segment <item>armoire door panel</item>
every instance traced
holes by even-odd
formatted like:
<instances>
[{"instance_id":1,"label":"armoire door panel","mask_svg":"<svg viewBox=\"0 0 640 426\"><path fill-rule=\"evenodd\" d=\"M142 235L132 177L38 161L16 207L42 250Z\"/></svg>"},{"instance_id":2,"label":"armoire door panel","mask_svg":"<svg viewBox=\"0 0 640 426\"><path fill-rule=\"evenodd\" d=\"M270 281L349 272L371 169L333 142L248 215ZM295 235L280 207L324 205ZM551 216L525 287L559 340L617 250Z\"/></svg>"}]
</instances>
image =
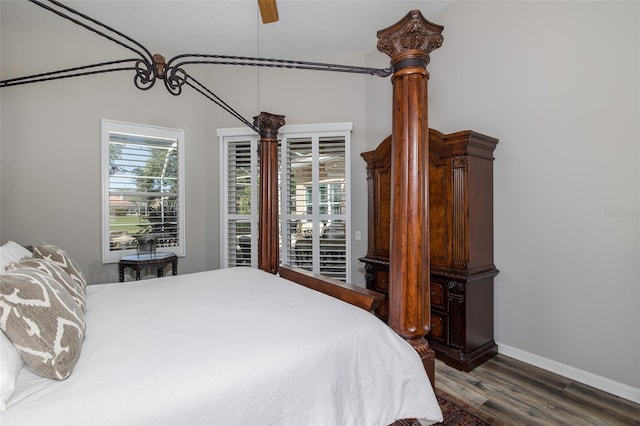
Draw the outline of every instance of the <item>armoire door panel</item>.
<instances>
[{"instance_id":1,"label":"armoire door panel","mask_svg":"<svg viewBox=\"0 0 640 426\"><path fill-rule=\"evenodd\" d=\"M451 192L448 184L450 169L448 162L430 159L429 166L429 207L430 247L430 257L431 265L447 266L451 266L451 215L449 207L450 205Z\"/></svg>"},{"instance_id":2,"label":"armoire door panel","mask_svg":"<svg viewBox=\"0 0 640 426\"><path fill-rule=\"evenodd\" d=\"M380 169L376 174L376 181L375 192L379 207L376 212L376 229L380 231L375 233L375 250L378 257L389 259L390 237L391 213L390 209L391 197L391 179L390 166Z\"/></svg>"}]
</instances>

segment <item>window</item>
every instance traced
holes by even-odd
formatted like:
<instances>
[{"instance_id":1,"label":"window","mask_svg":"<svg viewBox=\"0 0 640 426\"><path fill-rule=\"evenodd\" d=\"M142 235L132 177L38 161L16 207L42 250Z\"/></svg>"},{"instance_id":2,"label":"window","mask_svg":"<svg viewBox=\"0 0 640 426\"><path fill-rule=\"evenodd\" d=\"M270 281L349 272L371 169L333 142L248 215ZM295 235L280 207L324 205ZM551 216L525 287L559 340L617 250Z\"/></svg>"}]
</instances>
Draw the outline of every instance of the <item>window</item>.
<instances>
[{"instance_id":1,"label":"window","mask_svg":"<svg viewBox=\"0 0 640 426\"><path fill-rule=\"evenodd\" d=\"M103 221L102 232L103 263L117 262L123 255L134 253L141 247L152 248L158 251L172 251L180 256L184 254L184 132L180 130L106 120L102 120Z\"/></svg>"},{"instance_id":2,"label":"window","mask_svg":"<svg viewBox=\"0 0 640 426\"><path fill-rule=\"evenodd\" d=\"M350 175L348 149L352 123L335 123L331 124L285 126L280 129L280 256L281 262L346 281L350 281L350 238L349 183L346 177ZM257 240L259 185L258 153L259 136L247 129L218 129L222 150L222 232L221 263L223 267L240 266L257 266Z\"/></svg>"},{"instance_id":3,"label":"window","mask_svg":"<svg viewBox=\"0 0 640 426\"><path fill-rule=\"evenodd\" d=\"M240 266L250 266L257 267L258 259L257 255L258 211L259 188L258 149L259 139L258 135L246 136L228 136L224 138L221 170L223 174L221 181L223 185L222 196L222 227L223 248L221 252L223 257L222 262L223 267ZM245 134L248 129L242 129Z\"/></svg>"}]
</instances>

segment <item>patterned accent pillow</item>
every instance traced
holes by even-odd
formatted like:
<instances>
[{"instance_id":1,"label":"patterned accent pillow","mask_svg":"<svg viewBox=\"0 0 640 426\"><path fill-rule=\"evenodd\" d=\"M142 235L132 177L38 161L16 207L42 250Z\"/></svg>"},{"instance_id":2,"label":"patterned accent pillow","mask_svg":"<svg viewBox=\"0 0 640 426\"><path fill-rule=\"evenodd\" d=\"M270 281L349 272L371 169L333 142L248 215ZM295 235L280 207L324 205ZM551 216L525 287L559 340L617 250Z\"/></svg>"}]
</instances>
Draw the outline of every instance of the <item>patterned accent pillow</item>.
<instances>
[{"instance_id":1,"label":"patterned accent pillow","mask_svg":"<svg viewBox=\"0 0 640 426\"><path fill-rule=\"evenodd\" d=\"M86 289L87 282L85 277L77 262L70 257L65 251L51 244L42 243L42 244L33 246L33 257L49 260L59 265L63 269L84 289Z\"/></svg>"},{"instance_id":2,"label":"patterned accent pillow","mask_svg":"<svg viewBox=\"0 0 640 426\"><path fill-rule=\"evenodd\" d=\"M25 267L0 275L0 327L15 346L25 363L34 373L47 378L63 380L71 374L79 358L84 337L85 317L83 312L64 287L57 281L38 269Z\"/></svg>"},{"instance_id":3,"label":"patterned accent pillow","mask_svg":"<svg viewBox=\"0 0 640 426\"><path fill-rule=\"evenodd\" d=\"M64 270L58 264L45 259L35 258L23 258L18 262L14 262L8 265L5 269L8 272L26 267L38 269L38 270L59 282L70 294L81 309L85 312L86 302L86 289L79 284Z\"/></svg>"}]
</instances>

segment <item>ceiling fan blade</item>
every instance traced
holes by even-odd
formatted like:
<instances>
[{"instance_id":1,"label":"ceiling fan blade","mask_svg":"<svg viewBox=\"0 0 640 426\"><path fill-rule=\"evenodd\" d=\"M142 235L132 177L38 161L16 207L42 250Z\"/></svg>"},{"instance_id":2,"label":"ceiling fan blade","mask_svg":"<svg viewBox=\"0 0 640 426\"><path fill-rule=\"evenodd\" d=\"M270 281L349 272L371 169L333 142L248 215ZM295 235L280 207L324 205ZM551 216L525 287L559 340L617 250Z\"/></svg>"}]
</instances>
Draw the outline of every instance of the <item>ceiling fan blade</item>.
<instances>
[{"instance_id":1,"label":"ceiling fan blade","mask_svg":"<svg viewBox=\"0 0 640 426\"><path fill-rule=\"evenodd\" d=\"M276 2L276 0L258 0L259 7L263 23L267 24L268 23L277 22L279 19Z\"/></svg>"}]
</instances>

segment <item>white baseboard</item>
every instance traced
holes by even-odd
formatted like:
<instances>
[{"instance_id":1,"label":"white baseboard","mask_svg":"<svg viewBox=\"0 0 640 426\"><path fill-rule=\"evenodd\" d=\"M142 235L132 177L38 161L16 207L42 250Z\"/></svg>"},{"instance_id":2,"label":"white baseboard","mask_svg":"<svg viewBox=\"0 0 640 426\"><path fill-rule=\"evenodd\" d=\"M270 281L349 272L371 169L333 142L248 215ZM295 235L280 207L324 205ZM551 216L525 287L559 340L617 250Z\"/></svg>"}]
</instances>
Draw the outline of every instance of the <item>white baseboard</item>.
<instances>
[{"instance_id":1,"label":"white baseboard","mask_svg":"<svg viewBox=\"0 0 640 426\"><path fill-rule=\"evenodd\" d=\"M599 376L534 354L522 350L508 345L497 342L499 353L540 368L598 389L636 403L640 403L640 389Z\"/></svg>"}]
</instances>

